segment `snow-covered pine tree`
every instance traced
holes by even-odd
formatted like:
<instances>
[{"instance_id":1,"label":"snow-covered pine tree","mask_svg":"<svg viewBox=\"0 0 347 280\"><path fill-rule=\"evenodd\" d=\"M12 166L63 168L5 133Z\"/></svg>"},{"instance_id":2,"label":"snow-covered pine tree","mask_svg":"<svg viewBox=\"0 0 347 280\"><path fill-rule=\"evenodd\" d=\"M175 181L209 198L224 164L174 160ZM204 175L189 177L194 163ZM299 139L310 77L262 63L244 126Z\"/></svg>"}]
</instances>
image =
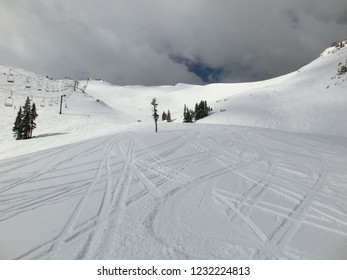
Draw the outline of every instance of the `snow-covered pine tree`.
<instances>
[{"instance_id":1,"label":"snow-covered pine tree","mask_svg":"<svg viewBox=\"0 0 347 280\"><path fill-rule=\"evenodd\" d=\"M20 108L17 114L17 116L15 120L14 126L12 130L16 139L17 140L21 140L23 136L22 119L22 108L20 105Z\"/></svg>"}]
</instances>

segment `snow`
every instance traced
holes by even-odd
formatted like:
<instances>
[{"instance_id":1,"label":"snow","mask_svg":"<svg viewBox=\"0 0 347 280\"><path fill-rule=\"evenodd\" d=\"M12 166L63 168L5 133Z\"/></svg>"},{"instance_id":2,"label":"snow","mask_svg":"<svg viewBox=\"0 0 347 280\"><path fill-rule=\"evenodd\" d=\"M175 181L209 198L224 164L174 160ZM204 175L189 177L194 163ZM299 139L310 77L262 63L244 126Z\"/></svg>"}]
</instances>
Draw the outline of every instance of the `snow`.
<instances>
[{"instance_id":1,"label":"snow","mask_svg":"<svg viewBox=\"0 0 347 280\"><path fill-rule=\"evenodd\" d=\"M28 71L14 69L15 83L9 84L6 79L8 68L0 66L0 97L4 100L12 89L16 109L1 104L0 143L0 259L347 259L347 142L346 77L337 75L337 64L346 60L347 47L339 49L330 48L314 61L296 72L270 80L243 84L214 84L202 86L180 84L173 86L148 87L140 86L115 86L103 81L90 80L85 93L73 90L73 80L50 80ZM37 127L32 140L14 141L11 130L19 106L23 104L27 95L38 105ZM191 108L201 100L206 100L214 111L210 116L194 124L182 124L182 113L184 104ZM170 109L174 123L159 122L159 133L154 133L150 102L153 97L158 97L159 112ZM59 103L49 107L48 100L60 98L64 93L67 97L63 104L63 113L59 114ZM23 87L29 76L32 88ZM36 90L39 82L44 86L42 91ZM86 81L80 81L80 87L86 86ZM39 106L44 97L45 107Z\"/></svg>"}]
</instances>

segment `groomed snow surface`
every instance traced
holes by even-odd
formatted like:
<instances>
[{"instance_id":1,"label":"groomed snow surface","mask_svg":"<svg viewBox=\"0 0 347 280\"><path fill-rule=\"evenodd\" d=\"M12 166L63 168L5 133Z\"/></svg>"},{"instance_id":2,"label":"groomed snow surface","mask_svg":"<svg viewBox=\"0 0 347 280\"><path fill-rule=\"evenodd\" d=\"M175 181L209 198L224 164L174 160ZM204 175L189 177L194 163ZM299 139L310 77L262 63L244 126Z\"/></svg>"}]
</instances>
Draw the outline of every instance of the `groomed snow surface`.
<instances>
[{"instance_id":1,"label":"groomed snow surface","mask_svg":"<svg viewBox=\"0 0 347 280\"><path fill-rule=\"evenodd\" d=\"M336 76L338 63L347 58L346 47L339 50L330 47L320 58L296 72L271 80L254 83L199 86L183 85L155 87L117 87L101 81L90 81L85 94L79 90L74 92L70 81L49 81L18 69L15 83L9 85L4 74L0 79L0 94L3 99L8 96L8 88L13 90L16 109L0 105L2 120L0 124L0 259L347 259L347 100L345 76ZM38 107L37 127L33 139L18 141L13 140L11 131L18 107L23 104L27 94L39 105L45 97L47 102L44 107ZM183 104L193 109L199 100L207 100L215 113L195 124L182 124ZM159 97L159 112L170 109L174 123L159 122L159 132L155 134L150 104L152 97ZM32 85L37 81L55 86L55 90L39 91L33 86L29 89L23 89L20 78L32 77ZM63 94L67 94L62 116L58 114L59 104L49 106L48 100L59 98Z\"/></svg>"}]
</instances>

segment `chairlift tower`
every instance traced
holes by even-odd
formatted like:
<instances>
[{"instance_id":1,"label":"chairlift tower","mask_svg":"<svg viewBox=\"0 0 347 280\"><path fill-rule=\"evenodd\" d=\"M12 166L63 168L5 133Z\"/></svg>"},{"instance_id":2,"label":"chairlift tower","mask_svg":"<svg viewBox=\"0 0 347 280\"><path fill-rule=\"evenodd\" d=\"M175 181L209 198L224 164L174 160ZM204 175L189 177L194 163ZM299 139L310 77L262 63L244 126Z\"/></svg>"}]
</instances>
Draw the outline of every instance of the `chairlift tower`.
<instances>
[{"instance_id":1,"label":"chairlift tower","mask_svg":"<svg viewBox=\"0 0 347 280\"><path fill-rule=\"evenodd\" d=\"M73 81L75 82L74 86L74 90L75 92L78 87L78 81Z\"/></svg>"},{"instance_id":2,"label":"chairlift tower","mask_svg":"<svg viewBox=\"0 0 347 280\"><path fill-rule=\"evenodd\" d=\"M63 98L67 96L65 95L61 95L60 102L60 110L59 114L62 114L62 108Z\"/></svg>"}]
</instances>

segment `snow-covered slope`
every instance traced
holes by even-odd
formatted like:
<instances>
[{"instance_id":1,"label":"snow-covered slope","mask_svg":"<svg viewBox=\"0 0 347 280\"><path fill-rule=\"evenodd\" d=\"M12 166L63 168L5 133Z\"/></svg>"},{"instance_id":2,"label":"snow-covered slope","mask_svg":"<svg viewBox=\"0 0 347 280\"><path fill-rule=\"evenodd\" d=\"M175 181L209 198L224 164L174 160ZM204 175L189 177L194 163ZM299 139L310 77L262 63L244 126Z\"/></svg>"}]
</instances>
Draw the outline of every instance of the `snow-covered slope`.
<instances>
[{"instance_id":1,"label":"snow-covered slope","mask_svg":"<svg viewBox=\"0 0 347 280\"><path fill-rule=\"evenodd\" d=\"M159 112L170 110L175 121L182 122L184 104L193 109L196 102L207 100L214 113L199 122L213 124L231 124L280 129L289 131L347 136L347 122L340 121L347 118L347 81L346 74L336 75L339 63L346 64L347 54L347 44L341 48L332 47L323 52L319 58L296 72L277 78L258 82L234 84L213 84L202 86L179 84L172 86L145 87L141 86L115 86L103 81L90 80L85 94L73 91L74 82L70 80L52 80L34 73L18 69L12 70L15 78L14 83L8 83L9 68L0 65L0 107L2 119L0 126L0 159L28 152L54 147L48 136L52 134L59 137L61 145L81 140L152 123L150 102L153 97L158 97ZM38 127L33 134L39 138L29 144L19 143L12 138L12 128L18 107L24 104L26 96L30 96L38 107L44 103L46 107L39 107ZM59 115L59 102L61 94L66 94L68 98L63 108L63 114ZM4 104L13 90L14 107L5 107ZM32 88L25 88L28 77ZM80 89L85 85L87 81L80 81Z\"/></svg>"},{"instance_id":2,"label":"snow-covered slope","mask_svg":"<svg viewBox=\"0 0 347 280\"><path fill-rule=\"evenodd\" d=\"M182 117L184 104L193 109L196 102L207 100L214 110L214 114L199 122L214 124L231 124L273 128L290 131L338 135L347 136L347 123L339 120L347 118L347 74L339 76L337 72L339 63L346 64L347 54L347 45L340 49L333 47L328 49L316 60L296 72L280 77L269 80L251 83L229 84L213 84L202 86L179 84L175 86L151 87L134 86L124 87L114 86L104 82L92 81L88 86L87 92L93 96L102 100L114 107L132 115L132 119L144 119L151 122L151 115L143 112L148 111L151 98L156 96L159 101L159 111L170 109L173 118L182 123Z\"/></svg>"},{"instance_id":3,"label":"snow-covered slope","mask_svg":"<svg viewBox=\"0 0 347 280\"><path fill-rule=\"evenodd\" d=\"M0 101L1 118L0 127L0 159L7 158L19 155L55 147L127 129L135 123L129 123L128 119L123 113L116 110L105 104L98 102L93 98L81 92L81 90L74 91L74 81L70 80L52 80L24 70L12 70L15 78L13 83L7 82L9 72L9 68L0 65ZM16 141L13 137L12 129L19 107L24 105L25 99L28 97L36 104L39 115L37 119L37 128L34 132L34 139L27 141ZM60 103L62 94L67 96L63 98L62 109L62 114L59 114L60 110ZM30 82L30 89L26 87L28 77ZM12 107L6 107L5 102L13 104Z\"/></svg>"},{"instance_id":4,"label":"snow-covered slope","mask_svg":"<svg viewBox=\"0 0 347 280\"><path fill-rule=\"evenodd\" d=\"M23 156L0 162L0 223L1 241L0 258L33 259L283 259L347 259L347 164L347 147L345 139L291 133L265 129L232 126L167 124L161 126L161 133L154 134L152 127L130 132L120 133Z\"/></svg>"},{"instance_id":5,"label":"snow-covered slope","mask_svg":"<svg viewBox=\"0 0 347 280\"><path fill-rule=\"evenodd\" d=\"M0 259L343 259L347 259L347 126L346 74L336 75L339 63L346 64L346 48L329 48L315 61L296 72L271 80L242 84L215 84L204 86L184 85L153 87L134 86L124 87L114 86L102 81L89 81L85 93L73 90L74 81L69 80L51 80L23 70L14 70L15 82L7 82L8 68L0 66L0 96L4 101L0 106ZM28 95L38 106L39 117L33 140L14 141L11 130L17 111ZM195 124L181 124L184 103L191 108L201 100L207 100L214 110L213 114ZM159 123L159 133L155 134L150 103L153 96L159 99L159 112L170 109L174 123ZM59 101L62 95L67 95L63 105L63 114L59 114ZM4 106L12 90L13 107ZM28 77L31 84L30 88L25 87Z\"/></svg>"}]
</instances>

